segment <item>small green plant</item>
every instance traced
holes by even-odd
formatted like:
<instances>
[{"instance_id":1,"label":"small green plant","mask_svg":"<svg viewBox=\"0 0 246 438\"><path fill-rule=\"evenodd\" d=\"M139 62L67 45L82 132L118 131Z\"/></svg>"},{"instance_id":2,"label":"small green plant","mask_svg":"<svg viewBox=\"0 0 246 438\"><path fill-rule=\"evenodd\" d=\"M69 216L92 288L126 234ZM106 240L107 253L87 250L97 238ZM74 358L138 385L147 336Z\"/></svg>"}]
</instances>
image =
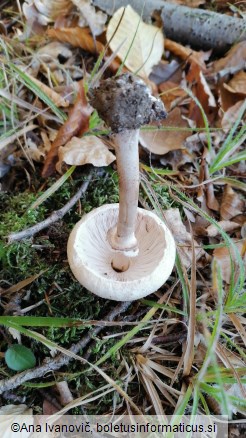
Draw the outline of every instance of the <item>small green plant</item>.
<instances>
[{"instance_id":1,"label":"small green plant","mask_svg":"<svg viewBox=\"0 0 246 438\"><path fill-rule=\"evenodd\" d=\"M33 368L36 364L36 359L32 351L28 348L22 345L16 344L8 348L5 354L5 361L8 367L13 370L16 371L23 371L27 369Z\"/></svg>"}]
</instances>

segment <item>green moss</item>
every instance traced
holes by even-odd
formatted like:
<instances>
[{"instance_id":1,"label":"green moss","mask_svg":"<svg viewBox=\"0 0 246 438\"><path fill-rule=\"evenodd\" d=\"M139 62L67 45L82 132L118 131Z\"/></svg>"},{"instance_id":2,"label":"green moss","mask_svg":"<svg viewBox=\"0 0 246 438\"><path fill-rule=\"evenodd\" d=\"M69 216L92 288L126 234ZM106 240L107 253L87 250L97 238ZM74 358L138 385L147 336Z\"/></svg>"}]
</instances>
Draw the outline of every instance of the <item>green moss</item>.
<instances>
[{"instance_id":1,"label":"green moss","mask_svg":"<svg viewBox=\"0 0 246 438\"><path fill-rule=\"evenodd\" d=\"M38 272L46 266L35 249L34 249L30 240L26 240L21 242L16 242L10 245L7 245L6 238L10 233L19 231L29 227L44 219L46 210L42 205L38 210L28 211L28 206L33 202L35 198L34 194L27 192L26 192L11 196L9 194L1 193L0 196L1 207L0 216L0 256L1 274L0 279L13 282L14 281L19 281L26 277L29 271L30 275Z\"/></svg>"},{"instance_id":2,"label":"green moss","mask_svg":"<svg viewBox=\"0 0 246 438\"><path fill-rule=\"evenodd\" d=\"M20 231L36 224L48 217L52 212L63 207L68 201L75 194L85 178L80 169L74 172L73 179L66 181L60 189L35 210L29 210L30 205L41 195L31 193L27 190L18 194L1 193L0 198L2 208L0 214L0 241L1 286L5 288L42 271L43 273L23 291L20 303L21 309L30 306L43 300L43 302L28 312L27 316L48 316L81 318L87 320L103 319L115 304L111 301L106 301L95 296L82 287L74 278L67 261L66 247L69 233L81 216L106 203L118 203L118 175L112 171L96 174L81 200L60 220L31 238L7 245L6 238L11 232ZM78 361L72 361L65 370L65 374L70 381L73 388L84 388L85 393L106 384L100 376L95 376L94 371L85 372ZM66 348L70 348L72 344L77 343L88 331L89 327L80 327L56 328L37 328L36 330L52 341ZM110 347L114 340L102 341L99 337L95 337L91 352L91 361L96 362ZM39 342L23 337L23 344L30 347L41 363L50 354L48 349ZM31 388L24 388L24 392L30 402L37 398L38 405L39 396L37 392ZM110 373L116 380L119 360L118 355L112 360ZM106 406L111 404L112 398L100 400L100 405L96 408L96 412L102 412L107 409ZM54 375L41 379L44 384L54 379ZM2 363L0 376L4 377L7 367ZM3 352L7 349L7 343L1 346ZM54 179L49 179L49 185L54 184ZM111 332L117 332L117 328L111 328ZM59 381L59 370L56 377Z\"/></svg>"}]
</instances>

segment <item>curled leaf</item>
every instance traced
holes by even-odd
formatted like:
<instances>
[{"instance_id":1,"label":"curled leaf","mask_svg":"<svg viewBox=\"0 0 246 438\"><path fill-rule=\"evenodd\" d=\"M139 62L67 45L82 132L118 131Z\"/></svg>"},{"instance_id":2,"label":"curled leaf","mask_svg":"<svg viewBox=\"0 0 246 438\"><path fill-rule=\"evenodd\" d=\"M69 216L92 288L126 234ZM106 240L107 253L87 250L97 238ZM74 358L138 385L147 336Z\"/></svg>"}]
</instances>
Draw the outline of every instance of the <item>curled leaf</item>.
<instances>
[{"instance_id":1,"label":"curled leaf","mask_svg":"<svg viewBox=\"0 0 246 438\"><path fill-rule=\"evenodd\" d=\"M115 160L115 156L111 153L103 142L98 137L92 136L88 136L81 138L73 137L64 147L60 147L58 155L59 156L59 160L57 164L57 170L61 173L61 167L63 162L70 165L83 165L89 163L93 164L95 166L107 166Z\"/></svg>"},{"instance_id":2,"label":"curled leaf","mask_svg":"<svg viewBox=\"0 0 246 438\"><path fill-rule=\"evenodd\" d=\"M100 42L95 40L90 33L89 28L72 27L72 28L48 29L47 33L49 37L56 39L61 42L68 43L75 47L79 47L93 54L97 54L104 51L104 45Z\"/></svg>"},{"instance_id":3,"label":"curled leaf","mask_svg":"<svg viewBox=\"0 0 246 438\"><path fill-rule=\"evenodd\" d=\"M224 192L222 199L220 210L220 214L222 219L224 220L228 220L240 214L241 214L245 204L243 200L231 187L231 186L227 185Z\"/></svg>"},{"instance_id":4,"label":"curled leaf","mask_svg":"<svg viewBox=\"0 0 246 438\"><path fill-rule=\"evenodd\" d=\"M161 123L161 128L175 128L172 130L161 130L155 125L157 130L142 130L140 133L140 143L151 152L159 155L163 155L173 150L184 148L183 144L184 140L191 134L187 131L187 132L178 128L183 128L187 127L187 122L182 119L180 109L176 108L169 113L168 118Z\"/></svg>"},{"instance_id":5,"label":"curled leaf","mask_svg":"<svg viewBox=\"0 0 246 438\"><path fill-rule=\"evenodd\" d=\"M236 279L237 277L239 272L237 259L237 255L235 252L233 247L228 248L228 247L221 247L214 249L213 255L219 265L221 269L221 271L222 279L228 284L230 284L231 278L231 259L234 266L234 274ZM245 242L234 242L237 248L243 259L246 268Z\"/></svg>"}]
</instances>

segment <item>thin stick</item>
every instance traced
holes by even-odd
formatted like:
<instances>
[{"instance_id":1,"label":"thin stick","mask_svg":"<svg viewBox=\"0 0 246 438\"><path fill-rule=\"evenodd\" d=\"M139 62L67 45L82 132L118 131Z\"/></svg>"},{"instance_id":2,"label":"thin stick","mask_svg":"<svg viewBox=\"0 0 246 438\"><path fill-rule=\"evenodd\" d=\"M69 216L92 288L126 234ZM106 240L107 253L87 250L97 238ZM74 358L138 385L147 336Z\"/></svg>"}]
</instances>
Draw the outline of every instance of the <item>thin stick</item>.
<instances>
[{"instance_id":1,"label":"thin stick","mask_svg":"<svg viewBox=\"0 0 246 438\"><path fill-rule=\"evenodd\" d=\"M83 183L77 192L62 208L58 210L53 212L50 216L43 221L31 227L19 232L15 233L11 233L8 237L8 244L24 239L32 237L40 231L61 219L76 203L86 191L90 182L92 178L92 170L91 172Z\"/></svg>"},{"instance_id":2,"label":"thin stick","mask_svg":"<svg viewBox=\"0 0 246 438\"><path fill-rule=\"evenodd\" d=\"M9 379L1 380L0 383L0 394L6 391L11 390L19 386L28 381L33 379L42 377L46 374L52 371L58 370L63 366L68 364L72 360L75 358L62 354L58 354L54 359L49 359L45 364L30 370L27 370L14 376ZM104 328L102 327L98 326L84 336L82 338L78 343L73 345L69 350L71 352L75 354L79 353L80 350L85 348L92 338L97 335ZM106 316L105 320L109 321L113 321L119 314L125 312L132 303L130 302L122 302L111 310Z\"/></svg>"}]
</instances>

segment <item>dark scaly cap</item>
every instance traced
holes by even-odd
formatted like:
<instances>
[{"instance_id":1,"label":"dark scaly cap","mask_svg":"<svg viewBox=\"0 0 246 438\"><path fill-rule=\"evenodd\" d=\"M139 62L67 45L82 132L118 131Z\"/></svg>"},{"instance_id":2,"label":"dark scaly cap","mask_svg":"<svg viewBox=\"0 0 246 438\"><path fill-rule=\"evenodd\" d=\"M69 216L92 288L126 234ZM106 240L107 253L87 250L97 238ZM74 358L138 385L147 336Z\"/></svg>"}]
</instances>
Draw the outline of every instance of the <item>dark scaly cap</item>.
<instances>
[{"instance_id":1,"label":"dark scaly cap","mask_svg":"<svg viewBox=\"0 0 246 438\"><path fill-rule=\"evenodd\" d=\"M99 87L89 91L89 102L97 111L99 115L112 130L115 133L121 132L125 130L132 130L140 128L141 126L155 121L159 121L167 117L164 105L161 100L157 99L151 95L150 90L142 80L129 73L125 73L120 76L107 79L101 81Z\"/></svg>"}]
</instances>

